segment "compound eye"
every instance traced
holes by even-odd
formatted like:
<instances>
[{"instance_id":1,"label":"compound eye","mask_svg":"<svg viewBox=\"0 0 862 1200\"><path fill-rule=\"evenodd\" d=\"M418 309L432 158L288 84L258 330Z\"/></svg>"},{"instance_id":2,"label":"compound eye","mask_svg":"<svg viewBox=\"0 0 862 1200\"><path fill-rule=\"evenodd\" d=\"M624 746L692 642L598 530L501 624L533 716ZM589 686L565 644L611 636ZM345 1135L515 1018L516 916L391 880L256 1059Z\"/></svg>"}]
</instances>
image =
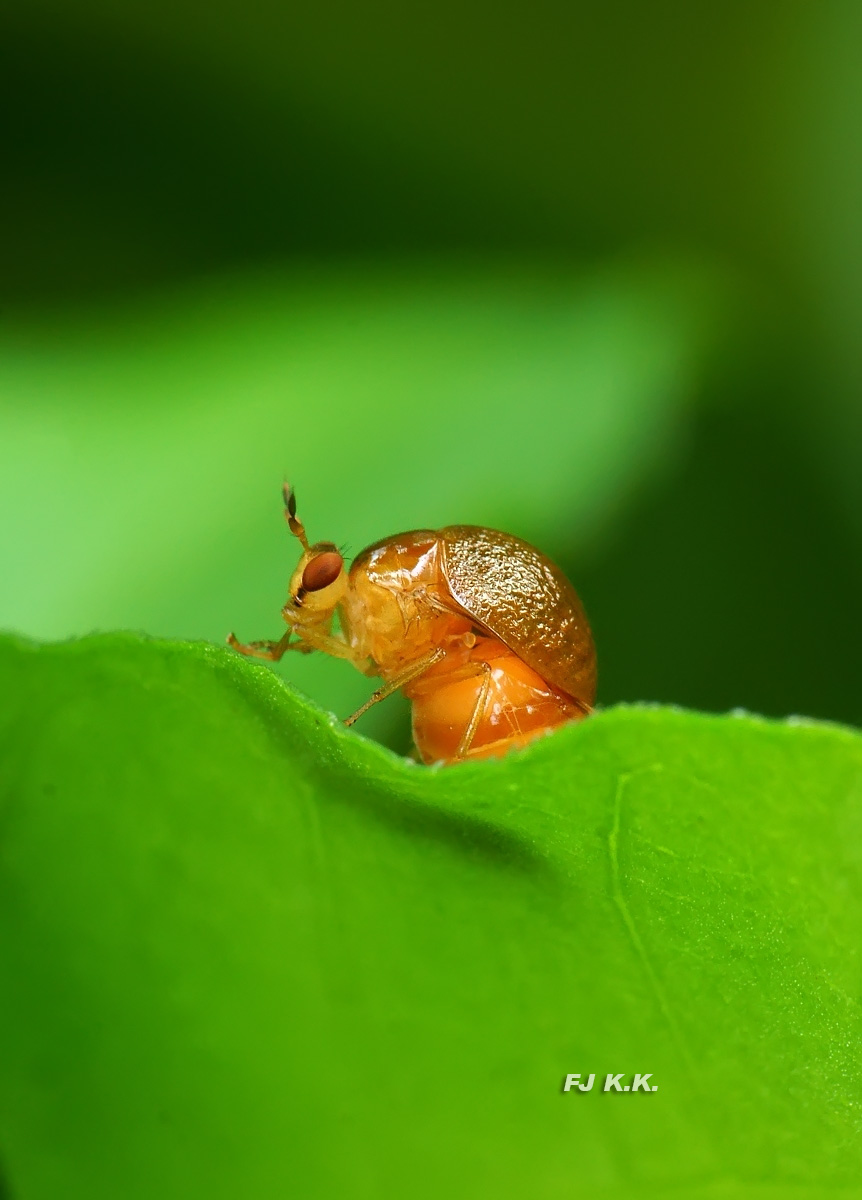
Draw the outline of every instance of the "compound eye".
<instances>
[{"instance_id":1,"label":"compound eye","mask_svg":"<svg viewBox=\"0 0 862 1200\"><path fill-rule=\"evenodd\" d=\"M308 562L303 573L301 587L306 592L315 592L326 588L337 580L343 568L344 561L340 553L336 551L327 551L317 555Z\"/></svg>"}]
</instances>

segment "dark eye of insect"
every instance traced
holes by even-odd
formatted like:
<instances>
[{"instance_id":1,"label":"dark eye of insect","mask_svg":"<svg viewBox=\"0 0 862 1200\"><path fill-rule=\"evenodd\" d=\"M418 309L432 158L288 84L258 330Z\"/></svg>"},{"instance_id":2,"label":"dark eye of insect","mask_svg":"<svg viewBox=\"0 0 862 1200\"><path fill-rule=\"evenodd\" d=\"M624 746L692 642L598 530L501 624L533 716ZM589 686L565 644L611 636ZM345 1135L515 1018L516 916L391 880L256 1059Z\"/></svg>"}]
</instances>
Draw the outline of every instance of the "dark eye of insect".
<instances>
[{"instance_id":1,"label":"dark eye of insect","mask_svg":"<svg viewBox=\"0 0 862 1200\"><path fill-rule=\"evenodd\" d=\"M313 592L321 590L335 582L341 573L344 561L340 553L336 551L328 551L317 555L309 561L304 570L302 578L302 589L306 592Z\"/></svg>"}]
</instances>

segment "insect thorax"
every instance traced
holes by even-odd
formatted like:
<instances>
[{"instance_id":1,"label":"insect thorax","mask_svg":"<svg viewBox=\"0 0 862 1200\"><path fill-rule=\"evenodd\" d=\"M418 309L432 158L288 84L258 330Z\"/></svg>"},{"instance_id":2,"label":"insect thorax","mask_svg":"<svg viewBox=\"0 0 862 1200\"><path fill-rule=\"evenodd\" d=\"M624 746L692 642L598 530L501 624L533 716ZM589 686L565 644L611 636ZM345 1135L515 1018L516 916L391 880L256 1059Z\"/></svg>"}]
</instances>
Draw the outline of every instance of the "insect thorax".
<instances>
[{"instance_id":1,"label":"insect thorax","mask_svg":"<svg viewBox=\"0 0 862 1200\"><path fill-rule=\"evenodd\" d=\"M357 558L351 570L348 590L342 608L345 631L352 645L360 654L373 660L384 677L419 659L452 635L470 629L469 620L454 613L446 605L449 596L441 582L438 541L432 533L402 535L372 547Z\"/></svg>"}]
</instances>

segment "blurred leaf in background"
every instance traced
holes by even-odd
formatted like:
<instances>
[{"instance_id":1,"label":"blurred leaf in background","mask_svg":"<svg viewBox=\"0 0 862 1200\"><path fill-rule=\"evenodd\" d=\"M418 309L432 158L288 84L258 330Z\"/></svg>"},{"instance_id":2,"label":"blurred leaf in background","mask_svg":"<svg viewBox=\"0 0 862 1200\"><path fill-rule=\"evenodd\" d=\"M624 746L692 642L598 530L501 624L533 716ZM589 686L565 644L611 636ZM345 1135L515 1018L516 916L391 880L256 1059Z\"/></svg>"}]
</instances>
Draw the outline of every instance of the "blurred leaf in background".
<instances>
[{"instance_id":1,"label":"blurred leaf in background","mask_svg":"<svg viewBox=\"0 0 862 1200\"><path fill-rule=\"evenodd\" d=\"M237 281L107 319L104 313L0 340L0 372L6 435L0 448L0 489L6 509L27 515L3 528L6 591L0 623L38 636L63 637L97 628L131 627L171 636L222 638L236 624L253 636L273 636L297 550L283 526L278 488L285 473L293 479L311 535L346 543L351 551L399 529L468 521L512 528L565 558L600 532L635 487L672 455L680 423L713 345L726 297L704 269L628 266L581 278L509 265L471 270L423 267ZM335 681L331 704L346 711L362 702L365 679L317 657L289 665L289 674L314 689L315 672Z\"/></svg>"},{"instance_id":2,"label":"blurred leaf in background","mask_svg":"<svg viewBox=\"0 0 862 1200\"><path fill-rule=\"evenodd\" d=\"M653 697L719 710L732 705L860 721L858 612L862 601L855 272L860 240L851 117L861 107L847 46L859 17L848 3L731 4L717 17L678 3L412 9L216 5L204 17L192 3L62 6L42 0L2 14L0 87L14 119L3 167L0 291L0 449L5 507L0 623L46 637L117 625L220 639L228 626L270 636L290 562L276 506L280 479L292 475L310 527L352 548L404 527L458 520L510 527L558 557L583 591L599 637L602 699ZM362 684L334 664L290 664L299 683L338 711L352 707Z\"/></svg>"}]
</instances>

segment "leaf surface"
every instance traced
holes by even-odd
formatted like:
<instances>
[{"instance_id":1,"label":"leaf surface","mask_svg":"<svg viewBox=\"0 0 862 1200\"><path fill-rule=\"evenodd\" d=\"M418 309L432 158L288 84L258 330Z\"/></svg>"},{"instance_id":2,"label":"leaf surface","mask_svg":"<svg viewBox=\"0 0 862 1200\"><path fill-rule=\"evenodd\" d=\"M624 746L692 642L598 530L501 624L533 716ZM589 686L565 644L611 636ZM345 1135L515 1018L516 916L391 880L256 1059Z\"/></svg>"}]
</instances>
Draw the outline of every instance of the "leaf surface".
<instances>
[{"instance_id":1,"label":"leaf surface","mask_svg":"<svg viewBox=\"0 0 862 1200\"><path fill-rule=\"evenodd\" d=\"M599 1194L806 1195L859 1183L859 966L862 739L841 727L636 707L612 709L502 760L438 770L417 767L344 729L265 670L211 646L111 635L45 647L8 639L0 643L0 941L0 1145L15 1200L119 1197L568 1196L581 1187ZM652 1093L602 1093L606 1073L651 1073ZM592 1092L561 1091L566 1074L597 1075Z\"/></svg>"}]
</instances>

